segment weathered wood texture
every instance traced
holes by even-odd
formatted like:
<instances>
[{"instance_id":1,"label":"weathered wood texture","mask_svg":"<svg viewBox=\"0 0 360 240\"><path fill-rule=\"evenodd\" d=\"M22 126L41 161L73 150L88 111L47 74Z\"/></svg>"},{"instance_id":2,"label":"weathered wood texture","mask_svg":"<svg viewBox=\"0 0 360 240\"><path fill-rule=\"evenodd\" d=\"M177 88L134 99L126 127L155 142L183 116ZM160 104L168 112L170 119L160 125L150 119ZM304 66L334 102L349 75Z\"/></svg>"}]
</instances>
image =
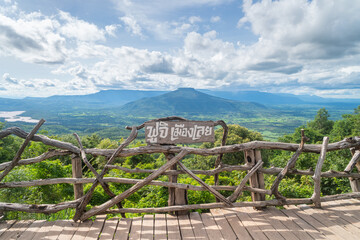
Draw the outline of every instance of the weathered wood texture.
<instances>
[{"instance_id":1,"label":"weathered wood texture","mask_svg":"<svg viewBox=\"0 0 360 240\"><path fill-rule=\"evenodd\" d=\"M277 143L258 141L206 149L183 147L172 145L155 145L125 149L136 137L138 130L147 126L156 126L156 121L150 121L146 124L131 127L131 135L116 149L84 149L79 137L75 135L79 143L79 147L35 134L44 120L41 120L29 134L18 128L11 128L0 131L0 139L10 134L14 134L25 139L23 145L19 150L12 162L0 164L0 171L4 170L0 175L0 180L6 176L14 167L39 162L57 156L72 155L73 178L51 179L43 179L19 182L0 182L0 188L7 188L37 186L52 184L68 183L74 185L74 194L76 200L57 204L44 204L40 205L32 204L0 203L0 211L18 211L42 213L54 213L67 208L75 208L76 212L74 217L75 221L80 220L84 221L92 216L107 213L129 213L165 213L174 212L186 214L191 210L202 209L224 208L229 206L236 207L250 207L261 208L269 206L278 206L315 203L315 207L321 207L320 203L334 200L360 197L360 188L359 184L360 173L352 171L355 166L360 169L359 159L360 137L348 138L336 143L327 144L329 140L326 136L322 145L305 145L305 138L303 130L301 144ZM146 185L169 187L169 199L167 207L153 208L122 208L121 202ZM313 175L314 181L314 193L311 198L295 199L287 199L279 192L278 187L282 179L289 174L306 175ZM115 158L151 153L164 153L168 161L158 169L130 169L113 165ZM320 197L320 177L345 177L350 178L354 193ZM331 171L321 172L326 152L338 150L347 148L352 150L353 156L344 172ZM285 168L263 168L260 149L277 149L295 152ZM194 154L206 156L212 155L217 156L213 170L192 170L179 161L189 154ZM54 146L61 149L53 149L35 158L20 160L21 153L30 141L40 141L50 146ZM294 169L297 158L303 152L321 153L315 171ZM216 180L219 173L234 171L248 171L248 173L237 186L220 186ZM187 200L187 190L208 191L220 202L188 205ZM85 211L95 189L99 183L111 199L103 204ZM233 165L221 164L221 155L234 152L245 151L246 165ZM104 177L107 172L112 169L118 169L130 173L145 173L150 174L143 179L130 179L110 177ZM86 154L91 154L95 156L105 156L108 161L99 174L88 160ZM109 182L129 184L134 184L131 188L117 195L111 191L109 186ZM177 183L178 174L186 174L197 181L201 186ZM264 174L278 175L270 190L265 189ZM239 197L242 191L251 191L253 202L235 202ZM82 178L81 159L95 176L95 178ZM207 184L196 174L212 175L215 179L215 187ZM191 218L182 217L177 227L185 229L192 224ZM224 127L224 134L221 145L225 145L227 128L224 122L211 122L210 126L220 125ZM176 117L162 118L160 121L174 121L181 125L186 119ZM82 186L86 183L92 183L91 189L83 196ZM226 198L218 192L221 190L234 191L230 197ZM154 180L161 175L166 175L170 178L168 182ZM128 229L133 234L139 234L133 229L127 228L128 224L124 222L124 229ZM225 222L214 220L225 228L230 227L230 222L225 226ZM265 200L265 194L277 196L272 200ZM187 125L181 126L190 129L196 125L187 121ZM205 236L199 229L192 233ZM118 205L118 209L110 209L113 205ZM144 234L144 238L150 236L151 232ZM151 219L144 221L151 225ZM256 218L264 218L257 214ZM141 227L139 233L143 236ZM183 233L190 234L190 230ZM250 186L245 186L248 181ZM115 230L110 234L116 234ZM273 235L268 233L268 237ZM221 215L225 215L220 211Z\"/></svg>"},{"instance_id":2,"label":"weathered wood texture","mask_svg":"<svg viewBox=\"0 0 360 240\"><path fill-rule=\"evenodd\" d=\"M217 147L209 149L202 149L187 147L186 150L191 154L196 154L205 156L222 154L255 149L273 149L291 151L295 151L299 148L299 144L284 143L278 142L253 141L247 143L237 144L226 146ZM136 147L138 148L125 149L116 155L116 157L123 157L141 154L164 153L179 153L184 147L173 146L171 147L167 146L155 145L154 146ZM30 140L41 142L47 145L70 151L70 152L80 154L80 149L72 144L52 139L42 135L36 135ZM341 141L329 144L328 147L328 151L334 151L343 149L358 148L360 147L360 137L353 137L351 138L347 138ZM0 131L0 139L12 134L25 139L28 133L17 127L12 127L7 129ZM110 157L117 150L113 149L85 149L85 153L97 156L105 156ZM320 153L321 148L321 144L308 144L304 146L303 152Z\"/></svg>"},{"instance_id":3,"label":"weathered wood texture","mask_svg":"<svg viewBox=\"0 0 360 240\"><path fill-rule=\"evenodd\" d=\"M258 211L252 209L248 207L234 208L214 209L209 213L200 213L194 212L184 216L173 216L164 214L148 215L131 219L117 218L105 219L103 215L99 216L93 221L86 221L82 223L76 223L64 220L51 221L47 222L43 220L37 221L29 220L0 222L0 239L22 239L26 240L49 239L59 239L63 240L72 239L154 239L158 240L177 239L196 239L213 240L228 239L263 240L272 239L276 240L283 239L359 239L360 229L360 200L338 200L325 203L322 209L317 209L301 205L287 207L281 210L271 207Z\"/></svg>"},{"instance_id":4,"label":"weathered wood texture","mask_svg":"<svg viewBox=\"0 0 360 240\"><path fill-rule=\"evenodd\" d=\"M321 188L321 179L320 174L321 176L321 170L326 157L326 153L329 140L329 138L328 137L324 137L321 151L318 162L317 163L315 171L313 178L314 182L314 192L311 198L313 201L315 205L315 207L320 208L321 206L320 200Z\"/></svg>"},{"instance_id":5,"label":"weathered wood texture","mask_svg":"<svg viewBox=\"0 0 360 240\"><path fill-rule=\"evenodd\" d=\"M18 151L17 152L11 163L8 165L0 175L0 181L15 167L20 159L23 152L35 134L39 129L45 121L44 119L41 119L38 123L33 129L26 137L25 140Z\"/></svg>"},{"instance_id":6,"label":"weathered wood texture","mask_svg":"<svg viewBox=\"0 0 360 240\"><path fill-rule=\"evenodd\" d=\"M73 155L71 160L72 162L72 177L75 178L82 178L82 163L81 158L75 155ZM74 198L77 199L81 198L83 195L83 184L79 183L75 184L74 183L73 189L74 187Z\"/></svg>"}]
</instances>

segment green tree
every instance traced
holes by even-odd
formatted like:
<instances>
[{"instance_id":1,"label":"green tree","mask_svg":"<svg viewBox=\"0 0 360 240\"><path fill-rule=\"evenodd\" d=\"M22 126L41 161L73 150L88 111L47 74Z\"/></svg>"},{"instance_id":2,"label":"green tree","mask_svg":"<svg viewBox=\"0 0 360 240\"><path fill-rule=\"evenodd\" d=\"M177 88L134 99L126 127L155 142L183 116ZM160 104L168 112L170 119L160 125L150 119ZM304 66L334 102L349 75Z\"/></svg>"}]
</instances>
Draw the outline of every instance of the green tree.
<instances>
[{"instance_id":1,"label":"green tree","mask_svg":"<svg viewBox=\"0 0 360 240\"><path fill-rule=\"evenodd\" d=\"M308 122L307 127L318 131L320 133L324 135L329 134L333 128L334 122L335 121L329 120L330 115L326 109L324 108L320 108L322 109L319 109L315 118L313 121Z\"/></svg>"}]
</instances>

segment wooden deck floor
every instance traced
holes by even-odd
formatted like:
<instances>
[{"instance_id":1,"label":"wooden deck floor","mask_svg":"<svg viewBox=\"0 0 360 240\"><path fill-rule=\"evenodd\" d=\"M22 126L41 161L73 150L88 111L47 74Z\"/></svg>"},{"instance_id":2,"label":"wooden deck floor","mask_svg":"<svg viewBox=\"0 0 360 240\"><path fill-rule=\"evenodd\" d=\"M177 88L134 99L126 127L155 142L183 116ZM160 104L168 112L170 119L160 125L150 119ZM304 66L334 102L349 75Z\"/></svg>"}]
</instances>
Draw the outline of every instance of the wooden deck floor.
<instances>
[{"instance_id":1,"label":"wooden deck floor","mask_svg":"<svg viewBox=\"0 0 360 240\"><path fill-rule=\"evenodd\" d=\"M106 220L102 216L93 221L87 221L81 224L66 220L59 220L54 222L38 221L8 221L0 223L0 240L11 239L61 239L154 239L212 239L216 240L225 239L314 239L360 239L360 201L352 199L322 203L323 209L314 209L307 206L291 206L281 210L274 208L258 211L248 208L215 209L208 213L192 213L188 216L175 217L170 215L161 214L151 215L130 219L112 219Z\"/></svg>"}]
</instances>

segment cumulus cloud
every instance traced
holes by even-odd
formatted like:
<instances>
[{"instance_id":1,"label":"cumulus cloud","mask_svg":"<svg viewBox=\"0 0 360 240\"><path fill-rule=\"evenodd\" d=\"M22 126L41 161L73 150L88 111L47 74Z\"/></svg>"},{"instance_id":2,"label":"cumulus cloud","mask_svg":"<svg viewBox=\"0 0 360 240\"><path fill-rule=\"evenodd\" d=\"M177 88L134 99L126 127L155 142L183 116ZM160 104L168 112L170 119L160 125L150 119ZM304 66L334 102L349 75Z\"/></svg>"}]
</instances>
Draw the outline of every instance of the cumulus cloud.
<instances>
[{"instance_id":1,"label":"cumulus cloud","mask_svg":"<svg viewBox=\"0 0 360 240\"><path fill-rule=\"evenodd\" d=\"M245 16L239 18L238 27L248 29L254 33L258 40L246 45L239 40L237 44L222 39L222 34L212 30L204 33L200 23L208 22L203 16L185 16L162 20L163 14L172 14L175 10L198 6L215 6L225 2L219 0L171 1L157 0L149 2L124 0L116 3L121 13L122 29L129 31L132 35L152 40L150 34L157 34L160 39L173 38L182 39L182 45L168 52L151 50L113 44L107 45L107 36L116 37L116 33L120 32L120 25L116 23L101 27L61 11L52 16L46 16L39 12L14 14L14 10L8 10L8 16L0 9L0 55L5 56L15 56L22 61L32 63L57 63L57 65L47 65L53 75L47 79L33 77L26 79L18 79L8 73L3 75L2 81L10 86L12 92L23 87L27 89L38 88L46 89L49 93L78 93L93 92L99 89L174 89L181 87L239 89L253 89L267 91L277 91L301 94L310 92L323 96L344 96L348 94L360 94L360 68L358 64L360 41L360 17L357 13L360 8L360 3L349 1L321 0L283 0L275 1L265 0L254 2L245 0L242 9ZM218 16L212 16L210 22L217 22L222 19Z\"/></svg>"},{"instance_id":2,"label":"cumulus cloud","mask_svg":"<svg viewBox=\"0 0 360 240\"><path fill-rule=\"evenodd\" d=\"M117 31L118 27L122 26L119 24L111 24L113 25L109 25L105 26L105 30L108 35L114 36L116 35L115 32Z\"/></svg>"},{"instance_id":3,"label":"cumulus cloud","mask_svg":"<svg viewBox=\"0 0 360 240\"><path fill-rule=\"evenodd\" d=\"M125 16L120 18L124 23L126 25L126 29L134 35L141 36L143 36L142 31L142 29L133 16Z\"/></svg>"},{"instance_id":4,"label":"cumulus cloud","mask_svg":"<svg viewBox=\"0 0 360 240\"><path fill-rule=\"evenodd\" d=\"M253 4L250 0L245 0L243 7L245 16L239 20L239 27L246 23L250 23L252 31L262 39L266 40L266 47L273 47L273 53L282 49L287 52L288 57L296 59L322 59L337 58L348 55L359 53L360 31L360 15L356 13L360 12L360 3L351 1L321 0L308 1L304 0L261 1Z\"/></svg>"},{"instance_id":5,"label":"cumulus cloud","mask_svg":"<svg viewBox=\"0 0 360 240\"><path fill-rule=\"evenodd\" d=\"M62 37L54 31L58 22L48 18L44 18L38 14L30 14L21 19L14 19L1 14L0 15L0 30L2 33L0 36L0 55L10 56L14 56L21 59L26 62L43 63L49 64L62 63L65 59L66 51L64 46L65 42L64 38Z\"/></svg>"},{"instance_id":6,"label":"cumulus cloud","mask_svg":"<svg viewBox=\"0 0 360 240\"><path fill-rule=\"evenodd\" d=\"M101 29L100 29L94 24L72 17L69 13L61 11L59 11L59 13L60 19L64 21L65 23L60 26L60 33L64 36L69 38L73 38L80 41L90 42L97 41L104 41L105 39L105 31Z\"/></svg>"},{"instance_id":7,"label":"cumulus cloud","mask_svg":"<svg viewBox=\"0 0 360 240\"><path fill-rule=\"evenodd\" d=\"M11 84L18 84L18 80L15 78L10 77L10 74L8 73L4 73L3 76L3 80L8 83Z\"/></svg>"}]
</instances>

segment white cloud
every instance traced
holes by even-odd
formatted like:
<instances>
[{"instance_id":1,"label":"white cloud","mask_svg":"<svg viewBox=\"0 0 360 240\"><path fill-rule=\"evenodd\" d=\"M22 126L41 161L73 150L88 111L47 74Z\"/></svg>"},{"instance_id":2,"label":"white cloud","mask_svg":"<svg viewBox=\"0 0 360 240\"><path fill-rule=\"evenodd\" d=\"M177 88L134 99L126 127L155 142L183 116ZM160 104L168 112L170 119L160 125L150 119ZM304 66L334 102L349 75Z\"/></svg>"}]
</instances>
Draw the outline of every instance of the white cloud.
<instances>
[{"instance_id":1,"label":"white cloud","mask_svg":"<svg viewBox=\"0 0 360 240\"><path fill-rule=\"evenodd\" d=\"M18 10L14 11L0 6L0 56L13 56L22 61L35 64L44 63L58 63L46 66L49 70L49 78L33 76L24 79L9 71L3 75L1 87L18 94L37 94L32 89L36 88L43 89L43 94L86 93L93 92L99 89L121 88L128 89L174 89L178 87L248 89L296 93L314 93L324 96L342 96L359 93L360 85L359 49L360 43L360 17L357 13L360 8L360 2L321 0L291 0L244 2L243 9L245 16L239 20L238 26L248 28L259 37L257 42L245 46L239 38L238 44L221 39L223 33L214 31L200 33L203 29L200 24L204 16L184 16L173 19L164 17L176 10L199 6L215 6L224 2L219 0L171 1L157 0L149 2L128 0L120 2L118 6L123 15L120 19L124 24L121 30L126 29L134 36L139 36L150 41L154 41L151 34L157 34L156 38L167 39L179 39L183 44L168 52L154 51L114 43L120 30L117 22L100 27L61 11L54 16L45 16L41 12L25 13ZM216 22L221 20L219 16L213 16L209 21ZM107 42L110 35L111 43Z\"/></svg>"},{"instance_id":2,"label":"white cloud","mask_svg":"<svg viewBox=\"0 0 360 240\"><path fill-rule=\"evenodd\" d=\"M122 25L116 24L111 24L113 25L109 25L105 26L105 29L106 33L110 35L115 37L116 34L114 33L118 30L116 29Z\"/></svg>"},{"instance_id":3,"label":"white cloud","mask_svg":"<svg viewBox=\"0 0 360 240\"><path fill-rule=\"evenodd\" d=\"M43 63L60 63L64 61L66 56L65 39L56 32L56 28L58 27L58 22L50 18L44 17L39 14L32 14L24 15L23 18L14 19L1 14L0 15L0 27L1 31L0 40L0 55L10 56L14 56L26 62Z\"/></svg>"},{"instance_id":4,"label":"white cloud","mask_svg":"<svg viewBox=\"0 0 360 240\"><path fill-rule=\"evenodd\" d=\"M193 27L188 27L186 32L182 31L179 26L187 26L184 24L189 24L193 25L203 20L198 16L179 16L176 21L174 16L180 11L186 9L197 8L209 6L215 6L231 2L234 0L188 0L178 1L156 0L151 1L131 0L125 0L117 1L113 0L114 4L116 4L117 8L126 18L125 20L129 22L127 25L136 26L135 29L140 29L143 35L150 35L157 39L166 40L175 40L187 33L196 29ZM142 36L139 34L135 34L132 30L132 34ZM172 20L169 20L169 16L172 16ZM183 17L187 18L187 21L184 21ZM177 25L173 23L177 21Z\"/></svg>"},{"instance_id":5,"label":"white cloud","mask_svg":"<svg viewBox=\"0 0 360 240\"><path fill-rule=\"evenodd\" d=\"M303 0L297 0L263 1L252 4L253 2L246 0L243 7L245 13L245 17L239 20L240 27L247 22L251 24L252 31L265 43L263 47L274 49L271 54L279 51L286 52L287 57L294 59L321 59L338 58L350 54L359 53L360 33L360 15L356 13L360 12L360 2L356 1L316 0L311 1Z\"/></svg>"},{"instance_id":6,"label":"white cloud","mask_svg":"<svg viewBox=\"0 0 360 240\"><path fill-rule=\"evenodd\" d=\"M221 20L220 16L213 16L212 18L211 16L210 22L215 23L220 21Z\"/></svg>"},{"instance_id":7,"label":"white cloud","mask_svg":"<svg viewBox=\"0 0 360 240\"><path fill-rule=\"evenodd\" d=\"M122 20L126 26L126 29L134 35L141 36L143 36L141 27L140 26L137 22L135 18L132 16L125 16L120 18L120 20Z\"/></svg>"},{"instance_id":8,"label":"white cloud","mask_svg":"<svg viewBox=\"0 0 360 240\"><path fill-rule=\"evenodd\" d=\"M60 19L65 20L65 24L60 27L60 33L64 36L69 38L73 38L77 40L86 42L103 41L105 40L105 31L101 29L100 29L95 25L73 17L68 13L67 12L59 11Z\"/></svg>"},{"instance_id":9,"label":"white cloud","mask_svg":"<svg viewBox=\"0 0 360 240\"><path fill-rule=\"evenodd\" d=\"M189 21L192 25L193 24L197 22L201 22L203 20L198 16L192 16L190 18L189 16Z\"/></svg>"}]
</instances>

